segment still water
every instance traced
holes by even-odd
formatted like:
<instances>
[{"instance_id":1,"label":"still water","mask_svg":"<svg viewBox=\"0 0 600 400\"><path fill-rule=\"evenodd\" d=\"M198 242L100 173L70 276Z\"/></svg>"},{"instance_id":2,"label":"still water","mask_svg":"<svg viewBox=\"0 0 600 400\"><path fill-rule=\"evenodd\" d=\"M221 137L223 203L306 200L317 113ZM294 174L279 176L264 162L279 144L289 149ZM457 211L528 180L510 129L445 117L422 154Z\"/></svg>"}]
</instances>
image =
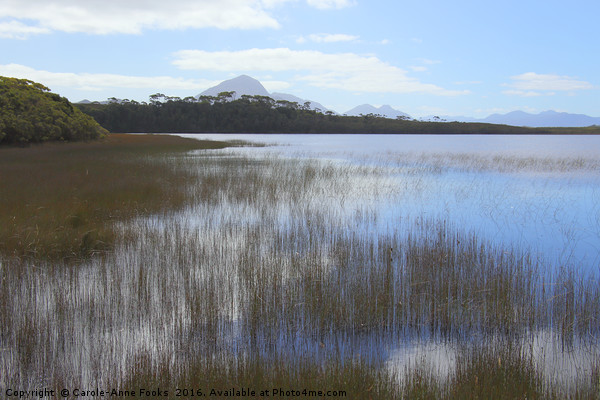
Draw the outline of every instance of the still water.
<instances>
[{"instance_id":1,"label":"still water","mask_svg":"<svg viewBox=\"0 0 600 400\"><path fill-rule=\"evenodd\" d=\"M201 151L164 160L166 168L184 168L198 175L191 191L193 204L184 210L143 217L123 224L123 238L112 252L70 268L56 268L25 261L19 274L0 263L0 271L7 276L5 286L14 291L6 314L14 340L9 342L0 334L0 386L36 387L65 381L63 386L94 387L125 381L144 364L176 379L187 366L221 362L228 368L253 359L266 365L279 360L285 368L294 368L298 360L307 360L316 371L327 363L344 363L359 360L402 376L403 371L427 363L441 376L451 374L465 347L510 339L531 356L548 381L566 387L590 376L599 363L600 295L598 290L600 255L600 136L245 135L189 134L191 138L256 142L264 145ZM546 285L546 279L561 278L554 271L573 271L557 284ZM536 262L530 271L523 254Z\"/></svg>"},{"instance_id":2,"label":"still water","mask_svg":"<svg viewBox=\"0 0 600 400\"><path fill-rule=\"evenodd\" d=\"M267 147L252 147L240 148L235 151L246 156L263 157L268 155L338 161L386 168L395 178L388 183L398 190L392 198L377 204L377 211L382 229L401 218L422 217L443 220L498 244L530 252L546 260L551 265L576 269L597 275L600 269L600 136L434 135L362 135L196 134L183 136L219 140L242 140L265 144Z\"/></svg>"},{"instance_id":3,"label":"still water","mask_svg":"<svg viewBox=\"0 0 600 400\"><path fill-rule=\"evenodd\" d=\"M253 158L274 157L332 162L341 166L373 167L380 171L374 181L354 180L353 196L328 206L340 210L341 218L352 219L353 212L366 204L373 214L368 224L360 226L346 225L351 229L403 236L402 222L440 221L507 250L530 255L544 266L541 273L569 270L597 281L600 270L600 136L570 136L360 135L275 135L203 134L185 136L203 139L247 141L266 145L262 147L244 147L231 150L232 154ZM422 331L416 336L391 337L378 334L344 336L337 334L321 338L322 346L337 348L338 352L383 359L388 369L401 376L402 372L417 365L431 365L439 376L448 376L456 366L457 350L461 342L446 341L426 336ZM578 375L587 374L598 356L598 346L572 343L566 352L563 339L551 329L534 330L521 339L533 356L537 367L547 379L566 387L575 382ZM294 346L284 339L278 352L294 357ZM471 336L466 342L477 343L477 337ZM302 352L312 354L308 345ZM320 349L314 348L315 358Z\"/></svg>"}]
</instances>

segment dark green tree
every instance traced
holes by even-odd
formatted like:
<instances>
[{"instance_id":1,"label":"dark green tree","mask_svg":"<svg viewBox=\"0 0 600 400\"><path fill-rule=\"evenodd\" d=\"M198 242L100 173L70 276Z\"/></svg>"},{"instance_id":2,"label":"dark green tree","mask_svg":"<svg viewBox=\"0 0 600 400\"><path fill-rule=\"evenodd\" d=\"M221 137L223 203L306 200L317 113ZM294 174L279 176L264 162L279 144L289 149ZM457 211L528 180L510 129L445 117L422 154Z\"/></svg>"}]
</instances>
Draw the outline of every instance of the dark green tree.
<instances>
[{"instance_id":1,"label":"dark green tree","mask_svg":"<svg viewBox=\"0 0 600 400\"><path fill-rule=\"evenodd\" d=\"M69 141L97 139L108 132L89 116L83 113L65 98L53 93L45 86L30 80L4 77L0 77L0 144L23 144L50 141Z\"/></svg>"}]
</instances>

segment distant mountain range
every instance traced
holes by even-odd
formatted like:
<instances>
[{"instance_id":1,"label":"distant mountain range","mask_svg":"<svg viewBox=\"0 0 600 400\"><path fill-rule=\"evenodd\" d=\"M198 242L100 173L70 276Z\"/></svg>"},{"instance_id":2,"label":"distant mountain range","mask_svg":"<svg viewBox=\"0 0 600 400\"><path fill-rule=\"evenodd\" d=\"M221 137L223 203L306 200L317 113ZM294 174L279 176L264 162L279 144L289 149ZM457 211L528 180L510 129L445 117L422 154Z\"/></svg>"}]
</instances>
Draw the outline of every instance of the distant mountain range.
<instances>
[{"instance_id":1,"label":"distant mountain range","mask_svg":"<svg viewBox=\"0 0 600 400\"><path fill-rule=\"evenodd\" d=\"M344 113L349 116L355 116L372 114L379 115L383 116L383 117L395 119L400 116L405 118L412 119L409 115L401 111L395 109L388 105L385 105L378 107L373 106L369 104L363 104L352 109Z\"/></svg>"},{"instance_id":2,"label":"distant mountain range","mask_svg":"<svg viewBox=\"0 0 600 400\"><path fill-rule=\"evenodd\" d=\"M518 126L537 127L584 127L594 125L600 125L600 117L592 117L582 114L574 114L549 110L536 114L527 113L522 111L515 111L504 114L493 114L485 118L481 119L466 117L452 117L446 116L441 118L448 121L469 122L478 122Z\"/></svg>"},{"instance_id":3,"label":"distant mountain range","mask_svg":"<svg viewBox=\"0 0 600 400\"><path fill-rule=\"evenodd\" d=\"M595 125L600 125L600 117L593 117L582 114L573 114L549 110L536 114L527 113L522 111L515 111L504 114L493 114L484 118L477 118L461 116L441 116L422 118L422 120L439 121L475 122L530 127L583 127ZM255 96L255 95L271 97L275 100L285 100L303 105L308 101L310 109L323 111L331 111L318 102L303 99L293 95L284 93L269 93L259 81L247 75L243 75L224 81L219 84L204 91L196 96L216 96L222 92L235 91L235 99L239 98L243 95ZM372 114L393 119L400 117L408 119L413 119L410 115L386 105L378 107L368 104L364 104L348 110L345 114L349 116L356 116ZM83 100L79 103L90 103L90 100ZM107 100L100 103L108 103Z\"/></svg>"},{"instance_id":4,"label":"distant mountain range","mask_svg":"<svg viewBox=\"0 0 600 400\"><path fill-rule=\"evenodd\" d=\"M485 118L480 119L471 117L457 116L428 117L421 119L427 121L468 122L472 122L531 127L585 127L595 125L600 125L600 117L592 117L582 114L573 114L549 110L536 114L527 113L522 111L515 111L504 114L493 114ZM409 115L386 105L378 108L368 104L364 104L346 112L346 115L354 116L372 114L378 114L387 118L396 118L400 116L411 119Z\"/></svg>"},{"instance_id":5,"label":"distant mountain range","mask_svg":"<svg viewBox=\"0 0 600 400\"><path fill-rule=\"evenodd\" d=\"M474 122L533 127L582 127L594 125L600 125L600 117L592 117L581 114L573 114L549 110L535 115L521 111L515 111L504 114L493 114L485 118L478 118L459 116L444 116L423 118L424 120L441 121ZM235 91L238 98L243 94L268 96L276 100L285 100L297 103L301 105L309 101L311 109L318 109L322 111L333 111L314 101L306 100L290 94L280 93L269 93L259 81L247 75L242 75L223 82L218 85L206 90L199 95L205 95L216 96L223 91ZM372 114L393 119L400 117L411 119L413 118L409 115L388 105L378 107L368 104L362 104L344 113L349 116L356 116Z\"/></svg>"}]
</instances>

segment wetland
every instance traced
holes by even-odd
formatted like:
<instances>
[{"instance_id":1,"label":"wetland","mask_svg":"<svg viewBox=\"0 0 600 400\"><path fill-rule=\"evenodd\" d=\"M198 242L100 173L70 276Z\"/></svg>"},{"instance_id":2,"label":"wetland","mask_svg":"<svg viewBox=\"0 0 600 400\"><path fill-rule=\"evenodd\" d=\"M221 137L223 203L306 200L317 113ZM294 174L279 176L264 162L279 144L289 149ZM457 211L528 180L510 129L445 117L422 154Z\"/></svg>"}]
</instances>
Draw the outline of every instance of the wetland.
<instances>
[{"instance_id":1,"label":"wetland","mask_svg":"<svg viewBox=\"0 0 600 400\"><path fill-rule=\"evenodd\" d=\"M272 388L313 394L330 391L351 398L594 398L600 397L600 136L394 135L259 135L191 134L184 137L156 135L110 135L105 143L46 145L28 149L0 149L2 219L0 273L0 387L32 391L38 388L165 388L175 398L177 388L204 388L204 392Z\"/></svg>"}]
</instances>

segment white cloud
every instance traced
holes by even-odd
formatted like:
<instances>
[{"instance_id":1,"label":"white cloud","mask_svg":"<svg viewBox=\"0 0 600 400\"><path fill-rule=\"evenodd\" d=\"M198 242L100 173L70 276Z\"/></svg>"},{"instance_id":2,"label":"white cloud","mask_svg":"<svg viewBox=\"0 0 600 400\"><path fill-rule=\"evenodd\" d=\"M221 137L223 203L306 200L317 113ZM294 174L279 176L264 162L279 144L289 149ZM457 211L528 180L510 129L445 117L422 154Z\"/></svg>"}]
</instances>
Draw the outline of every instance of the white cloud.
<instances>
[{"instance_id":1,"label":"white cloud","mask_svg":"<svg viewBox=\"0 0 600 400\"><path fill-rule=\"evenodd\" d=\"M454 82L454 84L459 85L479 85L483 83L482 81L473 80L471 81L458 81Z\"/></svg>"},{"instance_id":2,"label":"white cloud","mask_svg":"<svg viewBox=\"0 0 600 400\"><path fill-rule=\"evenodd\" d=\"M109 0L3 0L0 4L0 18L12 19L7 23L23 29L41 30L37 33L52 31L79 32L95 34L123 33L128 34L139 34L145 29L176 29L213 27L223 29L238 28L243 29L266 28L278 28L279 24L265 9L287 0L184 0L170 1L154 0L129 0L125 1ZM15 19L35 21L37 25L27 25Z\"/></svg>"},{"instance_id":3,"label":"white cloud","mask_svg":"<svg viewBox=\"0 0 600 400\"><path fill-rule=\"evenodd\" d=\"M592 89L593 85L591 83L567 76L562 76L551 74L539 74L532 72L522 74L511 77L512 83L503 85L513 89L502 92L506 94L529 97L543 95L552 95L554 91L563 91L571 92L581 90Z\"/></svg>"},{"instance_id":4,"label":"white cloud","mask_svg":"<svg viewBox=\"0 0 600 400\"><path fill-rule=\"evenodd\" d=\"M174 1L154 0L17 0L1 0L0 5L0 19L4 20L0 25L0 37L22 39L31 34L47 33L58 31L71 33L80 32L91 34L138 34L148 29L163 29L167 30L197 28L242 29L279 28L281 24L269 13L270 9L296 0L178 0ZM354 0L307 0L308 5L320 9L338 9L354 5Z\"/></svg>"},{"instance_id":5,"label":"white cloud","mask_svg":"<svg viewBox=\"0 0 600 400\"><path fill-rule=\"evenodd\" d=\"M351 0L307 0L308 5L320 9L339 9L355 5L355 1Z\"/></svg>"},{"instance_id":6,"label":"white cloud","mask_svg":"<svg viewBox=\"0 0 600 400\"><path fill-rule=\"evenodd\" d=\"M344 42L357 40L360 37L346 34L327 34L321 33L319 34L312 34L308 36L308 40L309 39L314 42L321 43Z\"/></svg>"},{"instance_id":7,"label":"white cloud","mask_svg":"<svg viewBox=\"0 0 600 400\"><path fill-rule=\"evenodd\" d=\"M31 26L26 25L18 21L10 21L8 22L0 22L0 38L19 39L26 39L29 35L48 33L51 31L46 28Z\"/></svg>"},{"instance_id":8,"label":"white cloud","mask_svg":"<svg viewBox=\"0 0 600 400\"><path fill-rule=\"evenodd\" d=\"M255 48L241 51L222 51L212 52L200 50L184 50L176 52L173 64L182 69L191 70L229 71L237 72L256 71L271 71L275 72L290 71L300 71L305 74L296 78L317 87L326 88L336 88L350 91L369 92L407 93L419 92L440 95L456 95L469 93L466 91L451 91L432 84L421 83L416 79L408 76L406 71L384 62L373 56L364 56L351 53L342 53L332 54L309 50L299 51L283 48L259 49Z\"/></svg>"},{"instance_id":9,"label":"white cloud","mask_svg":"<svg viewBox=\"0 0 600 400\"><path fill-rule=\"evenodd\" d=\"M346 34L333 34L319 33L317 34L311 34L307 36L300 36L296 38L296 43L303 44L310 40L311 41L317 43L325 43L346 42L358 40L359 36L350 35Z\"/></svg>"},{"instance_id":10,"label":"white cloud","mask_svg":"<svg viewBox=\"0 0 600 400\"><path fill-rule=\"evenodd\" d=\"M154 89L158 90L205 89L218 83L218 82L206 80L190 80L165 76L156 76L150 77L109 74L73 73L65 72L51 72L42 70L38 70L25 66L17 64L7 64L5 65L0 65L0 76L6 76L24 79L29 79L43 84L49 87L67 87L85 91L101 90L107 88Z\"/></svg>"},{"instance_id":11,"label":"white cloud","mask_svg":"<svg viewBox=\"0 0 600 400\"><path fill-rule=\"evenodd\" d=\"M526 97L536 97L544 95L543 93L534 91L513 90L505 90L507 91L502 91L503 94L515 96ZM552 95L555 93L551 92L546 95Z\"/></svg>"}]
</instances>

